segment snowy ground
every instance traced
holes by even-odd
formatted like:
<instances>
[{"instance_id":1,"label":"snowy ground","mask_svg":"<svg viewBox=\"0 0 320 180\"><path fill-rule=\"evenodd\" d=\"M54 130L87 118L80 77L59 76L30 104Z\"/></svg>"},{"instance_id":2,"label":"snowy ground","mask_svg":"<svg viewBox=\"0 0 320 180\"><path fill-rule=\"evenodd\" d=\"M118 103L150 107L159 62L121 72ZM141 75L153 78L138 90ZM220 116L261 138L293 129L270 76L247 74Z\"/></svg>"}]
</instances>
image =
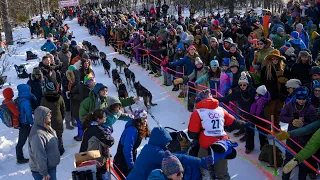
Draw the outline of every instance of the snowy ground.
<instances>
[{"instance_id":1,"label":"snowy ground","mask_svg":"<svg viewBox=\"0 0 320 180\"><path fill-rule=\"evenodd\" d=\"M161 85L161 78L155 78L151 76L144 70L135 64L129 67L136 75L137 79L144 86L152 92L153 96L153 101L159 105L152 108L152 113L161 124L163 126L169 126L181 130L186 130L188 123L190 114L186 109L183 102L179 99L169 90ZM27 180L32 179L31 173L27 164L23 165L16 164L15 151L15 146L17 142L18 130L7 128L0 122L0 180L11 180L22 179ZM244 154L245 148L242 142L237 149L239 155L233 160L229 160L229 172L232 178L236 180L243 180L248 179L252 180L277 179L277 177L273 176L272 172L268 170L257 160L259 151L258 141L256 138L256 148L249 156ZM73 140L73 136L77 134L77 130L65 130L63 135L64 145L66 152L62 157L57 169L57 178L63 180L71 179L71 173L74 168L74 154L78 152L80 143ZM81 42L86 40L97 46L99 50L105 52L110 60L115 57L124 60L128 62L128 59L115 53L112 48L104 46L104 41L96 37L88 35L88 31L83 27L79 27L75 18L73 21L67 22L73 31L77 42ZM40 46L46 41L43 39L35 39L33 40L27 39L31 41L18 49L15 56L9 57L13 64L19 64L26 63L25 58L25 51L30 50L42 57L45 53L40 51ZM117 96L116 88L112 83L110 78L104 75L103 66L99 66L93 67L96 75L96 80L108 86L108 95L113 96ZM3 99L2 90L10 85L17 94L16 86L21 83L27 83L26 79L22 80L18 80L13 66L10 71L5 74L9 76L8 82L0 91L0 102ZM113 136L118 141L124 128L125 122L119 121L115 123ZM28 29L17 29L14 33L15 37L19 35L28 39L29 33ZM28 61L28 72L32 73L32 68L38 65L39 60ZM152 128L157 126L154 120L149 116L149 125ZM115 142L115 144L111 149L111 154L115 154L118 142ZM29 157L26 145L24 148L25 157ZM141 101L132 108L142 107ZM143 141L141 147L148 142ZM112 62L112 68L116 67ZM122 78L124 78L122 73Z\"/></svg>"}]
</instances>

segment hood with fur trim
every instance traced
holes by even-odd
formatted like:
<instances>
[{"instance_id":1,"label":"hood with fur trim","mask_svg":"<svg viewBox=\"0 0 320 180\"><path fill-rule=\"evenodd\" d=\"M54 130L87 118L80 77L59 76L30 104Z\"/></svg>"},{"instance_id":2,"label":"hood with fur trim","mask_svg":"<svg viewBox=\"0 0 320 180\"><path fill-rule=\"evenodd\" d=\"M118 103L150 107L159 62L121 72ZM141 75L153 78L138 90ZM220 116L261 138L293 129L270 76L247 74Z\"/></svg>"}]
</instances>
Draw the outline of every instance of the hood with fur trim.
<instances>
[{"instance_id":1,"label":"hood with fur trim","mask_svg":"<svg viewBox=\"0 0 320 180\"><path fill-rule=\"evenodd\" d=\"M297 63L298 65L301 61L301 57L303 56L307 56L309 60L308 59L308 64L310 64L311 66L312 62L312 58L311 54L307 51L302 50L301 52L300 50L297 60L296 64Z\"/></svg>"}]
</instances>

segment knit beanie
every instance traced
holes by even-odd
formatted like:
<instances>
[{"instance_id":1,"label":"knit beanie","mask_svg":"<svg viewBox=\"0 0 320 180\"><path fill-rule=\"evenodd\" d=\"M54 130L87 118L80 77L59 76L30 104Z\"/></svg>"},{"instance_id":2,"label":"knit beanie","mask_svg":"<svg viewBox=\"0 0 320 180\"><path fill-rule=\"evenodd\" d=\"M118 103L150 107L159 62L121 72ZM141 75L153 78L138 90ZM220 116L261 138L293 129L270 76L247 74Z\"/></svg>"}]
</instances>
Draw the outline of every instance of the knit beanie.
<instances>
[{"instance_id":1,"label":"knit beanie","mask_svg":"<svg viewBox=\"0 0 320 180\"><path fill-rule=\"evenodd\" d=\"M198 57L196 57L195 60L195 65L202 64L203 64L202 60Z\"/></svg>"},{"instance_id":2,"label":"knit beanie","mask_svg":"<svg viewBox=\"0 0 320 180\"><path fill-rule=\"evenodd\" d=\"M315 80L311 83L313 83L313 90L316 88L320 88L320 82L317 80Z\"/></svg>"},{"instance_id":3,"label":"knit beanie","mask_svg":"<svg viewBox=\"0 0 320 180\"><path fill-rule=\"evenodd\" d=\"M91 83L95 81L95 78L92 73L89 74L84 77L84 83L85 85L89 85Z\"/></svg>"},{"instance_id":4,"label":"knit beanie","mask_svg":"<svg viewBox=\"0 0 320 180\"><path fill-rule=\"evenodd\" d=\"M82 58L83 59L90 59L89 55L87 53L83 53Z\"/></svg>"},{"instance_id":5,"label":"knit beanie","mask_svg":"<svg viewBox=\"0 0 320 180\"><path fill-rule=\"evenodd\" d=\"M245 72L241 72L241 75L239 79L238 84L243 83L249 84L249 82Z\"/></svg>"},{"instance_id":6,"label":"knit beanie","mask_svg":"<svg viewBox=\"0 0 320 180\"><path fill-rule=\"evenodd\" d=\"M309 98L308 95L308 89L306 87L302 86L301 86L297 88L296 89L296 99L305 100L307 100Z\"/></svg>"},{"instance_id":7,"label":"knit beanie","mask_svg":"<svg viewBox=\"0 0 320 180\"><path fill-rule=\"evenodd\" d=\"M47 82L45 85L45 90L46 92L55 91L56 89L55 84L52 82Z\"/></svg>"},{"instance_id":8,"label":"knit beanie","mask_svg":"<svg viewBox=\"0 0 320 180\"><path fill-rule=\"evenodd\" d=\"M219 62L216 60L212 60L210 63L210 67L212 68L217 67L219 67Z\"/></svg>"},{"instance_id":9,"label":"knit beanie","mask_svg":"<svg viewBox=\"0 0 320 180\"><path fill-rule=\"evenodd\" d=\"M64 50L67 50L69 47L70 46L66 43L65 42L62 46L63 51Z\"/></svg>"},{"instance_id":10,"label":"knit beanie","mask_svg":"<svg viewBox=\"0 0 320 180\"><path fill-rule=\"evenodd\" d=\"M313 66L310 71L310 75L316 74L320 74L320 67L318 66Z\"/></svg>"},{"instance_id":11,"label":"knit beanie","mask_svg":"<svg viewBox=\"0 0 320 180\"><path fill-rule=\"evenodd\" d=\"M178 173L182 173L184 171L182 165L177 157L171 154L169 150L165 151L163 160L162 161L162 170L165 176L169 176Z\"/></svg>"},{"instance_id":12,"label":"knit beanie","mask_svg":"<svg viewBox=\"0 0 320 180\"><path fill-rule=\"evenodd\" d=\"M42 73L40 69L41 68L36 67L34 69L33 67L33 71L32 74L35 75L41 75Z\"/></svg>"},{"instance_id":13,"label":"knit beanie","mask_svg":"<svg viewBox=\"0 0 320 180\"><path fill-rule=\"evenodd\" d=\"M68 67L68 70L74 70L72 71L77 70L76 66L72 65L71 65Z\"/></svg>"},{"instance_id":14,"label":"knit beanie","mask_svg":"<svg viewBox=\"0 0 320 180\"><path fill-rule=\"evenodd\" d=\"M231 43L230 46L230 48L233 47L237 48L238 47L236 43Z\"/></svg>"},{"instance_id":15,"label":"knit beanie","mask_svg":"<svg viewBox=\"0 0 320 180\"><path fill-rule=\"evenodd\" d=\"M210 40L210 42L218 42L216 37L211 37Z\"/></svg>"},{"instance_id":16,"label":"knit beanie","mask_svg":"<svg viewBox=\"0 0 320 180\"><path fill-rule=\"evenodd\" d=\"M294 88L295 89L302 85L301 81L298 79L291 79L287 81L285 85L287 88Z\"/></svg>"},{"instance_id":17,"label":"knit beanie","mask_svg":"<svg viewBox=\"0 0 320 180\"><path fill-rule=\"evenodd\" d=\"M296 31L292 31L290 35L291 35L291 37L295 38L293 39L298 39L299 37L299 33Z\"/></svg>"},{"instance_id":18,"label":"knit beanie","mask_svg":"<svg viewBox=\"0 0 320 180\"><path fill-rule=\"evenodd\" d=\"M277 33L285 32L284 31L284 29L282 27L278 27L277 29Z\"/></svg>"},{"instance_id":19,"label":"knit beanie","mask_svg":"<svg viewBox=\"0 0 320 180\"><path fill-rule=\"evenodd\" d=\"M313 31L311 37L313 40L320 35L315 31Z\"/></svg>"},{"instance_id":20,"label":"knit beanie","mask_svg":"<svg viewBox=\"0 0 320 180\"><path fill-rule=\"evenodd\" d=\"M303 29L303 25L300 23L299 22L296 26L296 29Z\"/></svg>"},{"instance_id":21,"label":"knit beanie","mask_svg":"<svg viewBox=\"0 0 320 180\"><path fill-rule=\"evenodd\" d=\"M229 58L224 58L222 64L222 66L228 66L229 68L230 60Z\"/></svg>"},{"instance_id":22,"label":"knit beanie","mask_svg":"<svg viewBox=\"0 0 320 180\"><path fill-rule=\"evenodd\" d=\"M187 50L188 52L192 49L196 50L195 46L191 45L192 46L189 46Z\"/></svg>"},{"instance_id":23,"label":"knit beanie","mask_svg":"<svg viewBox=\"0 0 320 180\"><path fill-rule=\"evenodd\" d=\"M267 89L265 85L263 85L259 86L256 90L256 94L257 93L263 96L267 93Z\"/></svg>"},{"instance_id":24,"label":"knit beanie","mask_svg":"<svg viewBox=\"0 0 320 180\"><path fill-rule=\"evenodd\" d=\"M93 90L96 95L98 95L101 90L108 87L106 87L106 86L101 83L97 83L94 88Z\"/></svg>"},{"instance_id":25,"label":"knit beanie","mask_svg":"<svg viewBox=\"0 0 320 180\"><path fill-rule=\"evenodd\" d=\"M233 60L231 61L230 61L229 65L230 69L232 67L238 67L239 69L239 65L238 61L234 60Z\"/></svg>"}]
</instances>

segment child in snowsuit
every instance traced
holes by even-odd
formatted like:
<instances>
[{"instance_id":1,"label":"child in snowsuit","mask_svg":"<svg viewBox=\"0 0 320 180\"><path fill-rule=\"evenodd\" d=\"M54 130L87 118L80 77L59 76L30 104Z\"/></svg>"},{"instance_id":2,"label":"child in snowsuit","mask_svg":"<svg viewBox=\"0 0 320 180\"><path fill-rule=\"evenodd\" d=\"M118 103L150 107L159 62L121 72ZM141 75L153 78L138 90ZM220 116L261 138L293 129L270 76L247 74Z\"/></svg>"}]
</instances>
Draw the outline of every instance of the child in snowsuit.
<instances>
[{"instance_id":1,"label":"child in snowsuit","mask_svg":"<svg viewBox=\"0 0 320 180\"><path fill-rule=\"evenodd\" d=\"M168 73L167 67L163 66L166 65L168 62L167 51L163 51L161 55L162 62L161 62L160 66L162 66L164 74L164 80L163 85L167 86L171 86L172 85L171 74Z\"/></svg>"},{"instance_id":2,"label":"child in snowsuit","mask_svg":"<svg viewBox=\"0 0 320 180\"><path fill-rule=\"evenodd\" d=\"M3 95L5 99L3 100L2 105L6 105L10 110L12 114L12 120L13 126L14 128L18 128L19 124L19 120L18 119L19 115L19 111L16 106L12 98L14 97L14 94L12 88L7 88L3 90Z\"/></svg>"}]
</instances>

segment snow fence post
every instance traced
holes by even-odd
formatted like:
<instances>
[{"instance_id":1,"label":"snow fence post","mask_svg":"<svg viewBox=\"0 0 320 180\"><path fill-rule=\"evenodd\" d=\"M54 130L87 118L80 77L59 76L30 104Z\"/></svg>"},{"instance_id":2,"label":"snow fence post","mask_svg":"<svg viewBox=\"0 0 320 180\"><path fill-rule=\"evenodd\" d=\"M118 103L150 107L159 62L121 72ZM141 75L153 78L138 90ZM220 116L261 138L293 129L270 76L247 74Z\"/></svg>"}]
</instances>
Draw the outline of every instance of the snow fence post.
<instances>
[{"instance_id":1,"label":"snow fence post","mask_svg":"<svg viewBox=\"0 0 320 180\"><path fill-rule=\"evenodd\" d=\"M273 138L272 142L273 140L272 144L273 142L273 153L274 167L274 168L277 173L277 163L276 152L276 148L275 141ZM272 122L271 126L271 130L272 134L274 134L274 130L275 132L274 127L274 115L271 115L271 124Z\"/></svg>"}]
</instances>

